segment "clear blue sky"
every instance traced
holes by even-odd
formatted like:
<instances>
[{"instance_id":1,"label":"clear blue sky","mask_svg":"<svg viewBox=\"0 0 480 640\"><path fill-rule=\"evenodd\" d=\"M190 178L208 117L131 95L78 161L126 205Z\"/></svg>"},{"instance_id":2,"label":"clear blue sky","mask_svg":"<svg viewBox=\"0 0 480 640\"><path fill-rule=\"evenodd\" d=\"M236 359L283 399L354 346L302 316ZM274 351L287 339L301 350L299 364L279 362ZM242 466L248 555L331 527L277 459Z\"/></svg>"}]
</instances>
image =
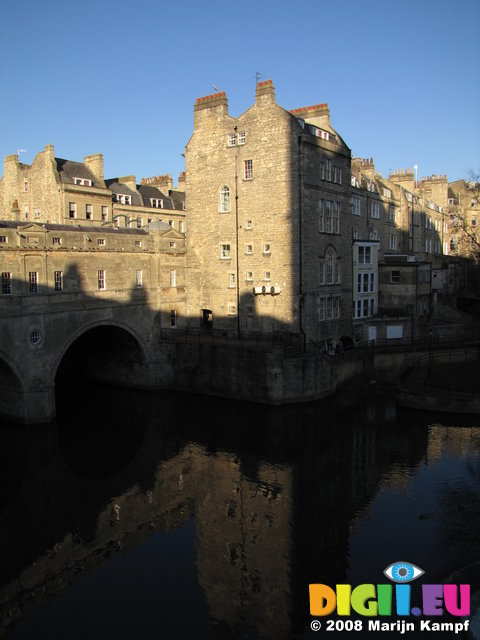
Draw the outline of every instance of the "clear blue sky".
<instances>
[{"instance_id":1,"label":"clear blue sky","mask_svg":"<svg viewBox=\"0 0 480 640\"><path fill-rule=\"evenodd\" d=\"M139 178L169 172L176 178L185 165L181 155L193 129L193 103L197 97L215 92L214 85L227 92L230 114L237 116L254 102L256 71L274 82L278 104L288 109L326 101L330 106L332 123L356 156L371 157L384 175L396 168L419 166L419 177L444 172L452 180L467 177L470 170L480 173L480 3L476 0L316 0L251 0L246 2L183 0L165 2L156 0L86 0L82 2L48 0L4 1L0 14L0 67L2 88L0 106L0 158L25 148L19 159L28 164L47 143L54 143L56 156L79 160L91 153L103 152L106 177L134 174Z\"/></svg>"}]
</instances>

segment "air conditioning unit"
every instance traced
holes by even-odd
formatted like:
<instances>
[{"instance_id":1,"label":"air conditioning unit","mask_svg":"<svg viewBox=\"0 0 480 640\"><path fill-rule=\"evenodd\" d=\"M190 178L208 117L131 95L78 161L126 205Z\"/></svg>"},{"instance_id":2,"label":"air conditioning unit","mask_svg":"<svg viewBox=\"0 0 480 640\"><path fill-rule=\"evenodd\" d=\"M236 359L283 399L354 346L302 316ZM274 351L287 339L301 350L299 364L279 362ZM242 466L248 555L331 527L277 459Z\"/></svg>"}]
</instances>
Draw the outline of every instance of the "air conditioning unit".
<instances>
[{"instance_id":1,"label":"air conditioning unit","mask_svg":"<svg viewBox=\"0 0 480 640\"><path fill-rule=\"evenodd\" d=\"M280 286L276 285L271 287L270 286L270 291L271 295L277 295L281 293L281 289Z\"/></svg>"},{"instance_id":2,"label":"air conditioning unit","mask_svg":"<svg viewBox=\"0 0 480 640\"><path fill-rule=\"evenodd\" d=\"M261 286L255 286L257 287L253 287L253 294L255 295L259 295L265 292L262 290L265 288Z\"/></svg>"},{"instance_id":3,"label":"air conditioning unit","mask_svg":"<svg viewBox=\"0 0 480 640\"><path fill-rule=\"evenodd\" d=\"M261 288L262 290L262 294L266 294L267 292L267 288L266 286L262 286Z\"/></svg>"}]
</instances>

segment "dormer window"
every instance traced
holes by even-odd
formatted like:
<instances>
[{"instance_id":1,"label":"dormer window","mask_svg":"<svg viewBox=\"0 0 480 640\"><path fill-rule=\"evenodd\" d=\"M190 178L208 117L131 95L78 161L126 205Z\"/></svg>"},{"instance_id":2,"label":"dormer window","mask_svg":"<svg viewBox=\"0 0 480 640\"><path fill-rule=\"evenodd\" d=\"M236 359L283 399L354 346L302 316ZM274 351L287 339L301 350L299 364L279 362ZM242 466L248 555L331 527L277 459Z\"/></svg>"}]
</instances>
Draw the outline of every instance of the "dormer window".
<instances>
[{"instance_id":1,"label":"dormer window","mask_svg":"<svg viewBox=\"0 0 480 640\"><path fill-rule=\"evenodd\" d=\"M151 206L155 208L164 208L164 203L163 199L153 198L150 199L151 202Z\"/></svg>"},{"instance_id":2,"label":"dormer window","mask_svg":"<svg viewBox=\"0 0 480 640\"><path fill-rule=\"evenodd\" d=\"M121 204L131 205L132 203L132 196L128 194L122 194L119 193L115 194L115 201Z\"/></svg>"},{"instance_id":3,"label":"dormer window","mask_svg":"<svg viewBox=\"0 0 480 640\"><path fill-rule=\"evenodd\" d=\"M73 180L75 185L84 186L92 186L92 180L83 178L74 177Z\"/></svg>"}]
</instances>

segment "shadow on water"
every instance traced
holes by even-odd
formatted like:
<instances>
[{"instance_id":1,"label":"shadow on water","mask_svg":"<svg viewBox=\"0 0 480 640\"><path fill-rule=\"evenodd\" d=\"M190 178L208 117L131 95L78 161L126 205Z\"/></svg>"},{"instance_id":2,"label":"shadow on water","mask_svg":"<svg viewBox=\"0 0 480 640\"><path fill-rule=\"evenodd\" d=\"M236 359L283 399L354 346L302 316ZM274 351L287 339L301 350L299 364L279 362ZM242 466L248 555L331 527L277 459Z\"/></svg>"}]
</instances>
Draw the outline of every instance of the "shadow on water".
<instances>
[{"instance_id":1,"label":"shadow on water","mask_svg":"<svg viewBox=\"0 0 480 640\"><path fill-rule=\"evenodd\" d=\"M384 582L383 568L400 557L412 561L438 580L471 563L478 535L468 524L478 520L478 470L480 430L474 418L436 415L398 408L392 398L378 394L349 409L340 408L341 399L295 406L273 407L171 392L150 393L75 382L75 406L71 401L72 387L58 381L58 418L49 426L20 429L6 426L0 432L3 482L0 494L0 636L19 640L34 638L39 625L47 625L49 638L158 637L243 638L279 640L309 636L308 584Z\"/></svg>"}]
</instances>

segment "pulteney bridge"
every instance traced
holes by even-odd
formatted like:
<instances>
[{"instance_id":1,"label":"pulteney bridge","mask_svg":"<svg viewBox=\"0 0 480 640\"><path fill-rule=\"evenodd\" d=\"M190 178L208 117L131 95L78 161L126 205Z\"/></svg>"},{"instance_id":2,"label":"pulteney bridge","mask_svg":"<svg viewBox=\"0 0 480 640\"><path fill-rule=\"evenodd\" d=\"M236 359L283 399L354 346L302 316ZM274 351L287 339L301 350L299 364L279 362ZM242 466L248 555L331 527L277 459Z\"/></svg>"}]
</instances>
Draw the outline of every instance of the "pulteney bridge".
<instances>
[{"instance_id":1,"label":"pulteney bridge","mask_svg":"<svg viewBox=\"0 0 480 640\"><path fill-rule=\"evenodd\" d=\"M111 291L107 299L81 292L56 294L48 291L33 295L1 296L0 304L0 413L13 420L25 423L47 422L55 416L55 382L58 376L72 374L71 402L85 402L76 397L74 380L77 375L85 373L89 379L143 388L156 388L168 386L172 383L172 370L167 357L160 354L158 339L160 317L149 305L144 290Z\"/></svg>"}]
</instances>

